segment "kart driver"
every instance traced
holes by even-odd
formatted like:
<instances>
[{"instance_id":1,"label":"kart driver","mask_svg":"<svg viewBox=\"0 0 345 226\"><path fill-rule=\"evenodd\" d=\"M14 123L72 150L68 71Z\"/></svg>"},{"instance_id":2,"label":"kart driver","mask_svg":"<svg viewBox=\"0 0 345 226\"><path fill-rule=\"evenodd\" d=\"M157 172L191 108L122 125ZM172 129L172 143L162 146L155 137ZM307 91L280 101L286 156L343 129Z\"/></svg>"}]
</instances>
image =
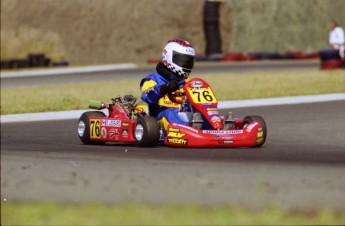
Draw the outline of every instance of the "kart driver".
<instances>
[{"instance_id":1,"label":"kart driver","mask_svg":"<svg viewBox=\"0 0 345 226\"><path fill-rule=\"evenodd\" d=\"M194 66L195 56L195 52L191 44L187 41L179 39L169 40L162 52L162 61L156 65L156 72L150 74L141 81L140 86L142 94L141 96L142 100L148 103L150 115L156 117L160 127L166 130L169 123L175 123L184 125L188 125L191 123L182 119L178 114L180 105L169 98L170 94L175 94L184 91L179 86L178 82L188 78ZM195 113L192 120L196 121L196 117L200 122L201 118L200 113Z\"/></svg>"}]
</instances>

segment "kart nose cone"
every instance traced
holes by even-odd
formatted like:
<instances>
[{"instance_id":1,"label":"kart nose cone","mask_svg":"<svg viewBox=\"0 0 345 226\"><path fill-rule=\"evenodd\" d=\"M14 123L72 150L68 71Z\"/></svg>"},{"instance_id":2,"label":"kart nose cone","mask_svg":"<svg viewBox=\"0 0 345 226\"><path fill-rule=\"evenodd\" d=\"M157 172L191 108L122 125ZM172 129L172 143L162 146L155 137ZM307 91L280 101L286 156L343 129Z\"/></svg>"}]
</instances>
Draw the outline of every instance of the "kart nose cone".
<instances>
[{"instance_id":1,"label":"kart nose cone","mask_svg":"<svg viewBox=\"0 0 345 226\"><path fill-rule=\"evenodd\" d=\"M83 137L85 130L86 126L84 122L81 120L80 122L79 120L78 127L78 135L81 137Z\"/></svg>"},{"instance_id":2,"label":"kart nose cone","mask_svg":"<svg viewBox=\"0 0 345 226\"><path fill-rule=\"evenodd\" d=\"M141 124L137 124L135 128L135 136L137 141L141 141L143 137L144 129L142 125Z\"/></svg>"}]
</instances>

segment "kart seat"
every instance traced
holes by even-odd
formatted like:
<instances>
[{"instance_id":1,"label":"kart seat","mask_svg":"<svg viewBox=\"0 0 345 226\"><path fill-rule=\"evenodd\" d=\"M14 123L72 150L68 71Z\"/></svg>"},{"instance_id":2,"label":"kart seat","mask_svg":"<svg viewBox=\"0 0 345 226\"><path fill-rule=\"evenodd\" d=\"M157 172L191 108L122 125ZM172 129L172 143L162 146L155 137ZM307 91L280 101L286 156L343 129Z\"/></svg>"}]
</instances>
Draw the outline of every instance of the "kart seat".
<instances>
[{"instance_id":1,"label":"kart seat","mask_svg":"<svg viewBox=\"0 0 345 226\"><path fill-rule=\"evenodd\" d=\"M153 117L157 117L157 106L156 105L148 104L148 107L149 115Z\"/></svg>"}]
</instances>

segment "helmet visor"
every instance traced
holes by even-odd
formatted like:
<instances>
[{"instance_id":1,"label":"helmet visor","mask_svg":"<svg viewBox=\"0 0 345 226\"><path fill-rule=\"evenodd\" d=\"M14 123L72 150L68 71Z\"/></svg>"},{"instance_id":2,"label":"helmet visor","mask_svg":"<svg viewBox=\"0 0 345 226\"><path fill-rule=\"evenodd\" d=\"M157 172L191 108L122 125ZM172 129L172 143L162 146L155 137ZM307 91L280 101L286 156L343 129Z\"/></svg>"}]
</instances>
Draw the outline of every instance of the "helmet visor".
<instances>
[{"instance_id":1,"label":"helmet visor","mask_svg":"<svg viewBox=\"0 0 345 226\"><path fill-rule=\"evenodd\" d=\"M192 69L194 66L195 57L192 55L184 54L174 51L173 52L173 62L179 66L186 69Z\"/></svg>"}]
</instances>

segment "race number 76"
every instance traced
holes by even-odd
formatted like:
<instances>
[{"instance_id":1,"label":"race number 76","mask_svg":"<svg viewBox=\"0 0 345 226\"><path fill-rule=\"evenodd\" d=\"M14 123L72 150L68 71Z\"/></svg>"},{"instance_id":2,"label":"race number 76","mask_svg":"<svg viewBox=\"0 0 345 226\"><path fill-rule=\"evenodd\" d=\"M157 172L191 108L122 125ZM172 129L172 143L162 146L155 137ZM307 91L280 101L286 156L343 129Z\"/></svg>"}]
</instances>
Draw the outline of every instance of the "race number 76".
<instances>
[{"instance_id":1,"label":"race number 76","mask_svg":"<svg viewBox=\"0 0 345 226\"><path fill-rule=\"evenodd\" d=\"M212 102L216 100L214 95L211 90L205 89L201 89L203 90L192 91L192 97L194 102L199 103L207 103Z\"/></svg>"},{"instance_id":2,"label":"race number 76","mask_svg":"<svg viewBox=\"0 0 345 226\"><path fill-rule=\"evenodd\" d=\"M90 122L90 138L100 138L100 120L96 119L95 121L95 119L91 119Z\"/></svg>"}]
</instances>

